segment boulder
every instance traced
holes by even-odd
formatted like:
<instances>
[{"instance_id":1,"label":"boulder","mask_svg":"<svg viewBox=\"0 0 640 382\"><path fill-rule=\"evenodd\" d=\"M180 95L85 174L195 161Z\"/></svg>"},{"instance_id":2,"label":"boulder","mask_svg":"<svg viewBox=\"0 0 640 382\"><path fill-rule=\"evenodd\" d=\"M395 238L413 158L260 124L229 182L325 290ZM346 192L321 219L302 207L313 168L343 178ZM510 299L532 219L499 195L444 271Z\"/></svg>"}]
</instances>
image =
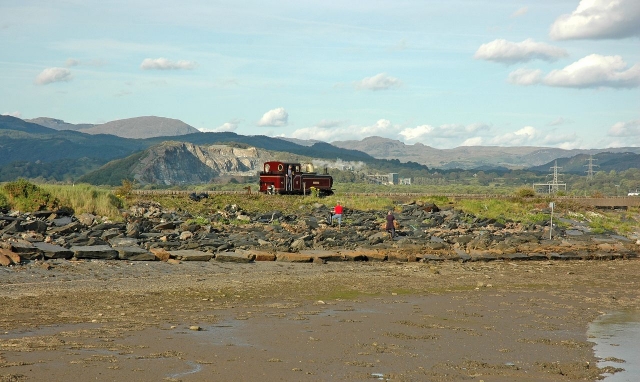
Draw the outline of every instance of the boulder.
<instances>
[{"instance_id":1,"label":"boulder","mask_svg":"<svg viewBox=\"0 0 640 382\"><path fill-rule=\"evenodd\" d=\"M88 213L84 213L76 216L77 220L86 226L90 226L94 224L96 217L95 215Z\"/></svg>"},{"instance_id":2,"label":"boulder","mask_svg":"<svg viewBox=\"0 0 640 382\"><path fill-rule=\"evenodd\" d=\"M158 260L156 256L152 253L142 248L135 246L126 246L124 247L119 247L115 248L118 253L118 258L123 260L138 261L154 261Z\"/></svg>"},{"instance_id":3,"label":"boulder","mask_svg":"<svg viewBox=\"0 0 640 382\"><path fill-rule=\"evenodd\" d=\"M22 261L20 255L8 249L2 248L0 248L0 256L3 260L1 265L6 266L8 266L14 264L18 264Z\"/></svg>"},{"instance_id":4,"label":"boulder","mask_svg":"<svg viewBox=\"0 0 640 382\"><path fill-rule=\"evenodd\" d=\"M233 252L220 252L215 255L215 260L218 261L223 262L246 263L252 262L255 258L254 254L248 251L237 250Z\"/></svg>"},{"instance_id":5,"label":"boulder","mask_svg":"<svg viewBox=\"0 0 640 382\"><path fill-rule=\"evenodd\" d=\"M113 247L133 247L138 245L138 240L134 238L128 237L114 237L109 240L109 244Z\"/></svg>"},{"instance_id":6,"label":"boulder","mask_svg":"<svg viewBox=\"0 0 640 382\"><path fill-rule=\"evenodd\" d=\"M297 253L278 252L276 255L276 261L282 262L303 263L309 263L313 261L313 256L304 255Z\"/></svg>"},{"instance_id":7,"label":"boulder","mask_svg":"<svg viewBox=\"0 0 640 382\"><path fill-rule=\"evenodd\" d=\"M81 222L75 221L71 221L71 222L65 225L61 226L56 226L52 228L49 228L48 233L51 234L63 235L67 235L73 232L79 231L83 226Z\"/></svg>"},{"instance_id":8,"label":"boulder","mask_svg":"<svg viewBox=\"0 0 640 382\"><path fill-rule=\"evenodd\" d=\"M154 254L157 260L166 262L170 259L171 255L169 252L162 248L155 247L157 248L150 248L149 251Z\"/></svg>"},{"instance_id":9,"label":"boulder","mask_svg":"<svg viewBox=\"0 0 640 382\"><path fill-rule=\"evenodd\" d=\"M41 234L46 233L48 226L46 222L39 220L33 220L31 221L26 221L21 223L22 230L25 231L32 231L36 232L41 233Z\"/></svg>"},{"instance_id":10,"label":"boulder","mask_svg":"<svg viewBox=\"0 0 640 382\"><path fill-rule=\"evenodd\" d=\"M254 261L275 261L277 256L273 253L265 251L255 250L249 250L245 252L249 252L251 253L255 256Z\"/></svg>"},{"instance_id":11,"label":"boulder","mask_svg":"<svg viewBox=\"0 0 640 382\"><path fill-rule=\"evenodd\" d=\"M32 243L26 242L9 242L9 249L13 252L18 254L23 259L32 260L37 259L41 257L41 253Z\"/></svg>"},{"instance_id":12,"label":"boulder","mask_svg":"<svg viewBox=\"0 0 640 382\"><path fill-rule=\"evenodd\" d=\"M181 261L208 261L212 259L213 255L212 253L195 250L177 250L173 251L169 251L170 255L174 258Z\"/></svg>"},{"instance_id":13,"label":"boulder","mask_svg":"<svg viewBox=\"0 0 640 382\"><path fill-rule=\"evenodd\" d=\"M335 251L320 249L309 249L305 250L301 250L298 254L309 256L316 258L319 258L324 261L342 261L343 257L339 253Z\"/></svg>"},{"instance_id":14,"label":"boulder","mask_svg":"<svg viewBox=\"0 0 640 382\"><path fill-rule=\"evenodd\" d=\"M35 247L43 254L45 258L50 259L70 259L73 257L74 253L70 250L61 246L42 242L33 243L34 247Z\"/></svg>"},{"instance_id":15,"label":"boulder","mask_svg":"<svg viewBox=\"0 0 640 382\"><path fill-rule=\"evenodd\" d=\"M74 257L78 259L100 259L104 260L117 259L118 257L118 252L110 246L106 245L98 245L96 246L73 246L70 250L74 253Z\"/></svg>"},{"instance_id":16,"label":"boulder","mask_svg":"<svg viewBox=\"0 0 640 382\"><path fill-rule=\"evenodd\" d=\"M370 255L375 262L375 255L379 252L371 250L355 249L353 250L341 250L339 253L341 257L341 260L346 261L365 261L369 260ZM384 259L386 259L386 255L384 255Z\"/></svg>"},{"instance_id":17,"label":"boulder","mask_svg":"<svg viewBox=\"0 0 640 382\"><path fill-rule=\"evenodd\" d=\"M5 267L9 266L13 264L12 260L7 256L0 252L0 266L5 266Z\"/></svg>"}]
</instances>

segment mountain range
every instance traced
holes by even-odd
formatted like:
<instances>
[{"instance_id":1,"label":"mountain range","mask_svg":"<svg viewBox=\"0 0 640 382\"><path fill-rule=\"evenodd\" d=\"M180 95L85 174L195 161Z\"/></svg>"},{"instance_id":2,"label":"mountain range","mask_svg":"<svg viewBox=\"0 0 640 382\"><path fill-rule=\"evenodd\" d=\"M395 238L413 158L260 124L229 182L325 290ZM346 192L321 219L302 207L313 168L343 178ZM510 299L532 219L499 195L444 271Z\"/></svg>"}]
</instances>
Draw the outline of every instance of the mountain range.
<instances>
[{"instance_id":1,"label":"mountain range","mask_svg":"<svg viewBox=\"0 0 640 382\"><path fill-rule=\"evenodd\" d=\"M411 177L416 171L424 172L429 169L450 170L455 169L493 171L497 170L524 169L547 173L556 159L565 172L584 173L586 160L592 155L598 170L640 168L640 148L634 147L607 149L575 150L541 147L518 147L472 146L449 149L438 149L419 143L409 145L399 141L380 137L370 137L357 141L340 141L329 143L319 141L261 136L244 136L230 132L210 133L201 132L179 120L151 116L125 119L99 124L71 124L55 118L39 118L24 120L9 116L0 116L0 181L9 180L19 176L51 178L49 174L56 172L55 181L86 174L80 178L93 183L108 180L103 184L118 184L120 179L133 177L143 183L167 184L167 178L171 184L208 182L212 178L230 172L238 173L240 166L229 171L220 165L226 160L216 146L224 145L245 149L250 147L265 152L257 156L257 162L269 155L292 155L329 161L356 162L361 163L378 172L399 172ZM186 171L191 172L190 176L179 178L176 174ZM255 162L245 171L255 171ZM192 163L186 169L179 162ZM214 153L208 159L203 153ZM220 164L214 164L220 158Z\"/></svg>"},{"instance_id":2,"label":"mountain range","mask_svg":"<svg viewBox=\"0 0 640 382\"><path fill-rule=\"evenodd\" d=\"M58 119L42 117L24 120L26 121L57 130L68 130L77 131L93 135L98 134L108 134L126 138L147 138L163 136L177 136L201 132L193 127L179 120L152 116L144 116L113 121L102 124L70 124Z\"/></svg>"}]
</instances>

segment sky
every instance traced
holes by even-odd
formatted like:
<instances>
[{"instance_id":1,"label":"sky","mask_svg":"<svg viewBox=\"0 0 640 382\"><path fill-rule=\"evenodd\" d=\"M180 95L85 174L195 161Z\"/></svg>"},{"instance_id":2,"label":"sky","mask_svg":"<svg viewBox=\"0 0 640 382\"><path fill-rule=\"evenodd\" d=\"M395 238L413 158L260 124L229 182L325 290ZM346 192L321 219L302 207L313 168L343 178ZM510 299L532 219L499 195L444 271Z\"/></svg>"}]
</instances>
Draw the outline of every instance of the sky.
<instances>
[{"instance_id":1,"label":"sky","mask_svg":"<svg viewBox=\"0 0 640 382\"><path fill-rule=\"evenodd\" d=\"M202 131L231 131L238 134L277 136L333 142L377 136L444 149L462 146L540 146L570 149L640 146L640 0L363 0L283 1L255 0L0 0L0 113L21 118L51 117L71 123L99 123L149 115L178 119Z\"/></svg>"}]
</instances>

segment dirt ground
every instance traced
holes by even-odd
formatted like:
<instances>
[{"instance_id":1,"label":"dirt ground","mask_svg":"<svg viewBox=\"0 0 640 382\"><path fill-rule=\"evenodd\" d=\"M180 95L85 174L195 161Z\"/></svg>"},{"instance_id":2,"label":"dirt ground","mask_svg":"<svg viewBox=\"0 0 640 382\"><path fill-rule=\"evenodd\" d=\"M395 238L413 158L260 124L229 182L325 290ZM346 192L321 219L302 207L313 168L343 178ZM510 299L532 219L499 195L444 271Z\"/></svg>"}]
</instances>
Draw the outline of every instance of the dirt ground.
<instances>
[{"instance_id":1,"label":"dirt ground","mask_svg":"<svg viewBox=\"0 0 640 382\"><path fill-rule=\"evenodd\" d=\"M282 380L313 381L339 380L436 381L556 381L597 380L605 370L598 368L586 331L588 323L604 312L640 307L638 288L640 260L459 263L398 263L346 262L322 264L297 264L278 262L239 264L211 262L185 262L181 263L106 261L59 261L0 269L0 381L123 381L193 381Z\"/></svg>"}]
</instances>

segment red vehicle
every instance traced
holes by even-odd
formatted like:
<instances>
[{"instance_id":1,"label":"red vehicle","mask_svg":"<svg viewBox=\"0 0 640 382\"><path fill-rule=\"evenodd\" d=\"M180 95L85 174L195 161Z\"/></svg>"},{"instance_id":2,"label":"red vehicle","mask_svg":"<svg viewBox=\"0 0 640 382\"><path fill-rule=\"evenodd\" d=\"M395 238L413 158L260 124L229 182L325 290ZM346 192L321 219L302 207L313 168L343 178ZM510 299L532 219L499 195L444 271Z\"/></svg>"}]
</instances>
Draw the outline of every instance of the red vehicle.
<instances>
[{"instance_id":1,"label":"red vehicle","mask_svg":"<svg viewBox=\"0 0 640 382\"><path fill-rule=\"evenodd\" d=\"M260 191L269 194L310 194L313 192L312 188L315 188L320 195L329 195L333 194L332 186L334 181L331 176L327 174L318 174L313 170L313 166L309 164L302 167L299 163L291 163L275 161L264 162L263 171L260 172Z\"/></svg>"}]
</instances>

